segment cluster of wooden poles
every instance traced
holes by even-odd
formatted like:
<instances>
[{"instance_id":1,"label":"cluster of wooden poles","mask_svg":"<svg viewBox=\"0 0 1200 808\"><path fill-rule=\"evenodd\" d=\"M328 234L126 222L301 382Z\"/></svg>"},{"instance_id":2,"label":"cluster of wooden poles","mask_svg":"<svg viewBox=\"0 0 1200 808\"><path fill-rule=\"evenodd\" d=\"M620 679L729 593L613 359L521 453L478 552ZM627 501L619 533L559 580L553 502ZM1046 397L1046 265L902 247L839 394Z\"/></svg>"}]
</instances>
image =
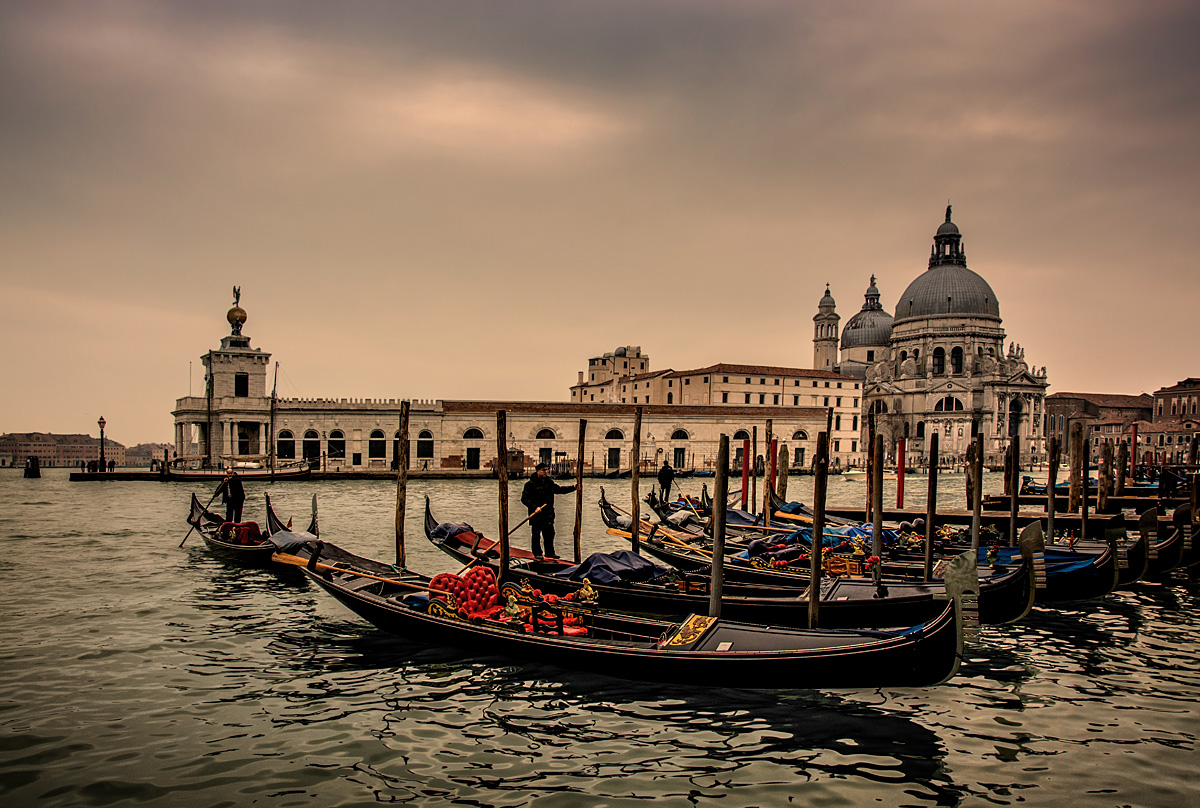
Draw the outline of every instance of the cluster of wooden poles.
<instances>
[{"instance_id":1,"label":"cluster of wooden poles","mask_svg":"<svg viewBox=\"0 0 1200 808\"><path fill-rule=\"evenodd\" d=\"M720 617L724 572L726 525L726 504L729 498L730 436L720 435L714 482L714 504L709 526L713 540L709 616ZM810 572L813 590L818 592L823 570L823 549L821 540L826 524L825 510L829 475L829 431L819 433L814 461L813 536ZM398 466L395 524L397 567L406 567L404 530L409 446L409 401L401 402L399 437L401 456ZM869 456L870 482L867 513L872 523L872 554L878 558L882 553L882 483L884 463L884 444L882 435L872 435L873 450ZM506 579L511 560L509 535L528 519L509 529L509 477L507 463L497 464L499 483L498 523L500 580ZM771 497L777 479L780 488L778 496L786 497L786 450L781 457L767 421L767 444L770 448L770 478L764 485L762 512L765 527L770 527ZM931 459L925 530L929 537L936 532L938 434L931 434L929 455ZM633 462L630 508L632 548L636 553L640 546L640 482L638 464ZM581 526L583 502L583 466L577 463L573 536L574 561L581 562ZM971 544L973 551L979 548L982 493L978 485L974 486ZM742 482L743 503L757 502L757 475L751 475L743 463ZM506 457L506 411L500 410L496 414L497 457ZM631 455L636 459L640 454L642 407L636 407ZM933 565L933 541L924 542L924 580L931 580ZM974 447L974 479L982 474L983 440L979 435ZM821 598L809 598L810 625L816 625ZM583 452L587 419L579 419L579 457ZM1014 499L1010 536L1016 537L1016 496ZM872 568L876 583L880 582L881 564ZM756 448L745 441L743 454ZM781 458L782 470L775 464Z\"/></svg>"}]
</instances>

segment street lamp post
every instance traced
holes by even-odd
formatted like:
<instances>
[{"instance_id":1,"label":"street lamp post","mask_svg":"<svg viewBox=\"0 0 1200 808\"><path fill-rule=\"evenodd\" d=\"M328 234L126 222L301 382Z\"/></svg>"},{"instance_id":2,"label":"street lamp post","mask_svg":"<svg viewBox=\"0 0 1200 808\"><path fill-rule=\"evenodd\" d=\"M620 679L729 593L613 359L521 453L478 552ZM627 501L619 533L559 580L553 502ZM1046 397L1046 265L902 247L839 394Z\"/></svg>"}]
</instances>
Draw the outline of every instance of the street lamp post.
<instances>
[{"instance_id":1,"label":"street lamp post","mask_svg":"<svg viewBox=\"0 0 1200 808\"><path fill-rule=\"evenodd\" d=\"M104 430L106 425L106 421L102 415L97 422L100 429L100 445L99 454L100 466L99 470L103 473L106 469L105 455L104 448Z\"/></svg>"}]
</instances>

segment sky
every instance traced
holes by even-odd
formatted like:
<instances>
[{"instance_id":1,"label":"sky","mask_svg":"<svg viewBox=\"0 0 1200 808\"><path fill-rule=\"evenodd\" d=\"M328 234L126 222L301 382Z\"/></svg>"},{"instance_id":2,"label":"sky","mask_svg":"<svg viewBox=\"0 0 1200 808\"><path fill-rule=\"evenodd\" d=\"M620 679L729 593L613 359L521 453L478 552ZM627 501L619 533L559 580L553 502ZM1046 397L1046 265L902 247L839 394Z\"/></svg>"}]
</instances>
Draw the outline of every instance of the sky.
<instances>
[{"instance_id":1,"label":"sky","mask_svg":"<svg viewBox=\"0 0 1200 808\"><path fill-rule=\"evenodd\" d=\"M171 441L174 400L204 390L200 357L227 335L233 285L240 286L252 346L273 354L281 397L564 400L589 356L639 344L656 370L732 363L811 367L815 305L829 283L844 322L860 308L872 274L888 310L926 266L933 234L951 202L970 266L995 289L1006 334L1049 374L1050 391L1144 393L1200 373L1196 345L1200 242L1200 3L1094 0L987 3L676 0L503 2L498 0L142 2L7 0L0 10L0 432L90 432L103 414L109 437L124 444Z\"/></svg>"}]
</instances>

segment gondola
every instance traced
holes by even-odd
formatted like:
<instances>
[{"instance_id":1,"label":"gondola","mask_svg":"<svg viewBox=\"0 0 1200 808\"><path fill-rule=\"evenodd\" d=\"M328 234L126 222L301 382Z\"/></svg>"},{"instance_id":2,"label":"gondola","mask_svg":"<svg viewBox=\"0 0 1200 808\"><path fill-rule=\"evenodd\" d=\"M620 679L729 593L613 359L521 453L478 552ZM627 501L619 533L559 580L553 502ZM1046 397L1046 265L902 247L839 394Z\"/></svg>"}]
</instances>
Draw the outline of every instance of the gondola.
<instances>
[{"instance_id":1,"label":"gondola","mask_svg":"<svg viewBox=\"0 0 1200 808\"><path fill-rule=\"evenodd\" d=\"M274 513L268 495L266 499L267 529L264 533L256 521L247 521L236 523L226 522L223 516L210 510L200 503L197 497L193 492L190 512L187 521L199 532L209 549L221 555L244 563L267 565L277 546L269 539L272 533L289 530ZM308 533L313 538L317 538L317 510L315 494L312 503L313 514Z\"/></svg>"},{"instance_id":2,"label":"gondola","mask_svg":"<svg viewBox=\"0 0 1200 808\"><path fill-rule=\"evenodd\" d=\"M536 560L524 549L510 548L510 574L516 582L528 582L540 591L562 596L582 589L585 577L602 607L644 614L677 618L709 609L710 576L658 567L627 550L614 554L594 553L579 567L557 559ZM830 577L821 581L819 622L822 627L871 628L910 625L931 619L942 610L942 582L889 581L882 589L866 578ZM810 592L806 579L801 589L727 583L723 587L722 616L736 621L790 627L807 627ZM442 525L435 519L427 496L424 529L430 542L461 564L483 563L499 570L499 544L464 524L449 523ZM1032 603L1032 582L1025 567L1014 566L1003 584L1026 591L1026 610Z\"/></svg>"},{"instance_id":3,"label":"gondola","mask_svg":"<svg viewBox=\"0 0 1200 808\"><path fill-rule=\"evenodd\" d=\"M986 624L1001 624L1015 622L1027 615L1035 600L1035 582L1043 577L1037 563L1043 551L1042 532L1037 524L1022 532L1021 555L1001 562L989 561L987 567L977 566L979 620ZM694 538L665 526L642 523L647 535L640 536L639 549L683 572L705 574L711 565L711 553L689 543ZM810 577L808 567L757 565L746 559L727 557L724 566L726 581L768 587L778 591L799 590L797 597L810 587ZM605 498L602 488L599 504L602 519L611 533L629 537L630 520L621 516ZM883 579L887 593L894 584L898 587L922 581L921 576L885 575ZM982 559L986 554L981 550L975 557ZM852 567L842 561L847 571ZM822 604L826 597L823 589Z\"/></svg>"},{"instance_id":4,"label":"gondola","mask_svg":"<svg viewBox=\"0 0 1200 808\"><path fill-rule=\"evenodd\" d=\"M308 462L281 467L277 467L273 470L269 468L235 468L236 474L244 480L263 481L284 481L310 478L312 471ZM224 479L227 470L223 468L213 468L203 469L167 468L163 474L166 480L195 482L204 481L219 481Z\"/></svg>"},{"instance_id":5,"label":"gondola","mask_svg":"<svg viewBox=\"0 0 1200 808\"><path fill-rule=\"evenodd\" d=\"M316 541L276 556L279 561L301 565L307 577L356 614L386 632L428 645L458 647L472 654L497 654L519 661L541 663L623 678L684 684L766 688L929 686L944 682L957 672L963 649L961 592L970 586L969 559L954 562L946 583L953 594L939 615L925 623L901 630L790 630L693 615L676 623L599 610L585 601L558 599L509 582L499 589L490 568L480 566L461 577L443 573L433 579L353 554L335 545Z\"/></svg>"},{"instance_id":6,"label":"gondola","mask_svg":"<svg viewBox=\"0 0 1200 808\"><path fill-rule=\"evenodd\" d=\"M1152 518L1147 520L1146 530L1151 540L1151 548L1144 577L1152 579L1164 577L1172 571L1184 565L1185 551L1189 549L1187 528L1181 519L1162 520L1158 519L1156 510L1150 510ZM1178 516L1181 509L1176 509L1174 516Z\"/></svg>"}]
</instances>

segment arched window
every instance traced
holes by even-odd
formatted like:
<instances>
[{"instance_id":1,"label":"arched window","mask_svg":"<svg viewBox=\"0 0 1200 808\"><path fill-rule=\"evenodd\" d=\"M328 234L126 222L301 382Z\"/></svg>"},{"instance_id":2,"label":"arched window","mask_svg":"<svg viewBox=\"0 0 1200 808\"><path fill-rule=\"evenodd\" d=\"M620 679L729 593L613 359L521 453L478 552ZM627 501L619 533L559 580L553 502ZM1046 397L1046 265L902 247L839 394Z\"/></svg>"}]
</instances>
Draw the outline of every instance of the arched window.
<instances>
[{"instance_id":1,"label":"arched window","mask_svg":"<svg viewBox=\"0 0 1200 808\"><path fill-rule=\"evenodd\" d=\"M384 432L378 429L371 431L368 444L368 459L386 459L386 441Z\"/></svg>"},{"instance_id":2,"label":"arched window","mask_svg":"<svg viewBox=\"0 0 1200 808\"><path fill-rule=\"evenodd\" d=\"M907 439L910 435L910 423L906 421L903 426L903 437Z\"/></svg>"},{"instance_id":3,"label":"arched window","mask_svg":"<svg viewBox=\"0 0 1200 808\"><path fill-rule=\"evenodd\" d=\"M667 399L666 403L669 404L673 404L673 393L668 391L667 395Z\"/></svg>"},{"instance_id":4,"label":"arched window","mask_svg":"<svg viewBox=\"0 0 1200 808\"><path fill-rule=\"evenodd\" d=\"M869 409L869 413L884 414L888 412L888 409L885 401L881 400L876 400L871 405Z\"/></svg>"},{"instance_id":5,"label":"arched window","mask_svg":"<svg viewBox=\"0 0 1200 808\"><path fill-rule=\"evenodd\" d=\"M687 431L682 429L676 429L671 435L671 440L681 441L685 441L689 439L689 435Z\"/></svg>"},{"instance_id":6,"label":"arched window","mask_svg":"<svg viewBox=\"0 0 1200 808\"><path fill-rule=\"evenodd\" d=\"M793 433L792 440L807 440L809 435L803 430L798 430Z\"/></svg>"},{"instance_id":7,"label":"arched window","mask_svg":"<svg viewBox=\"0 0 1200 808\"><path fill-rule=\"evenodd\" d=\"M463 437L464 440L476 440L483 439L484 436L481 430L477 428L470 428L464 432Z\"/></svg>"},{"instance_id":8,"label":"arched window","mask_svg":"<svg viewBox=\"0 0 1200 808\"><path fill-rule=\"evenodd\" d=\"M327 448L327 456L331 459L345 459L345 442L344 433L340 430L334 430L329 433Z\"/></svg>"},{"instance_id":9,"label":"arched window","mask_svg":"<svg viewBox=\"0 0 1200 808\"><path fill-rule=\"evenodd\" d=\"M307 460L319 459L321 455L320 442L320 437L318 432L310 429L305 432L302 446L303 458Z\"/></svg>"},{"instance_id":10,"label":"arched window","mask_svg":"<svg viewBox=\"0 0 1200 808\"><path fill-rule=\"evenodd\" d=\"M733 440L742 440L740 441L748 440L750 437L749 433L745 430L739 430L734 433Z\"/></svg>"},{"instance_id":11,"label":"arched window","mask_svg":"<svg viewBox=\"0 0 1200 808\"><path fill-rule=\"evenodd\" d=\"M962 402L954 396L946 396L938 401L935 405L935 411L939 412L948 411L962 411L964 408Z\"/></svg>"},{"instance_id":12,"label":"arched window","mask_svg":"<svg viewBox=\"0 0 1200 808\"><path fill-rule=\"evenodd\" d=\"M417 447L417 459L432 459L434 455L433 451L434 447L433 435L431 431L427 430L423 430L418 434Z\"/></svg>"},{"instance_id":13,"label":"arched window","mask_svg":"<svg viewBox=\"0 0 1200 808\"><path fill-rule=\"evenodd\" d=\"M289 430L283 430L279 433L276 445L276 457L279 459L291 460L295 459L295 455L296 447L293 433Z\"/></svg>"},{"instance_id":14,"label":"arched window","mask_svg":"<svg viewBox=\"0 0 1200 808\"><path fill-rule=\"evenodd\" d=\"M939 347L934 350L932 358L932 373L935 375L943 375L945 372L945 352L943 348Z\"/></svg>"},{"instance_id":15,"label":"arched window","mask_svg":"<svg viewBox=\"0 0 1200 808\"><path fill-rule=\"evenodd\" d=\"M539 431L536 436L536 439L541 440L554 440L556 436L553 430L548 428L544 428Z\"/></svg>"},{"instance_id":16,"label":"arched window","mask_svg":"<svg viewBox=\"0 0 1200 808\"><path fill-rule=\"evenodd\" d=\"M916 437L919 439L925 437L925 421L918 421L916 427Z\"/></svg>"},{"instance_id":17,"label":"arched window","mask_svg":"<svg viewBox=\"0 0 1200 808\"><path fill-rule=\"evenodd\" d=\"M907 359L908 355L907 350L900 350L898 358L899 362L902 363Z\"/></svg>"},{"instance_id":18,"label":"arched window","mask_svg":"<svg viewBox=\"0 0 1200 808\"><path fill-rule=\"evenodd\" d=\"M954 347L951 352L951 374L959 375L963 373L964 357L963 351L961 347Z\"/></svg>"},{"instance_id":19,"label":"arched window","mask_svg":"<svg viewBox=\"0 0 1200 808\"><path fill-rule=\"evenodd\" d=\"M607 431L605 436L605 440L623 440L624 438L623 432L619 429L614 428Z\"/></svg>"}]
</instances>

